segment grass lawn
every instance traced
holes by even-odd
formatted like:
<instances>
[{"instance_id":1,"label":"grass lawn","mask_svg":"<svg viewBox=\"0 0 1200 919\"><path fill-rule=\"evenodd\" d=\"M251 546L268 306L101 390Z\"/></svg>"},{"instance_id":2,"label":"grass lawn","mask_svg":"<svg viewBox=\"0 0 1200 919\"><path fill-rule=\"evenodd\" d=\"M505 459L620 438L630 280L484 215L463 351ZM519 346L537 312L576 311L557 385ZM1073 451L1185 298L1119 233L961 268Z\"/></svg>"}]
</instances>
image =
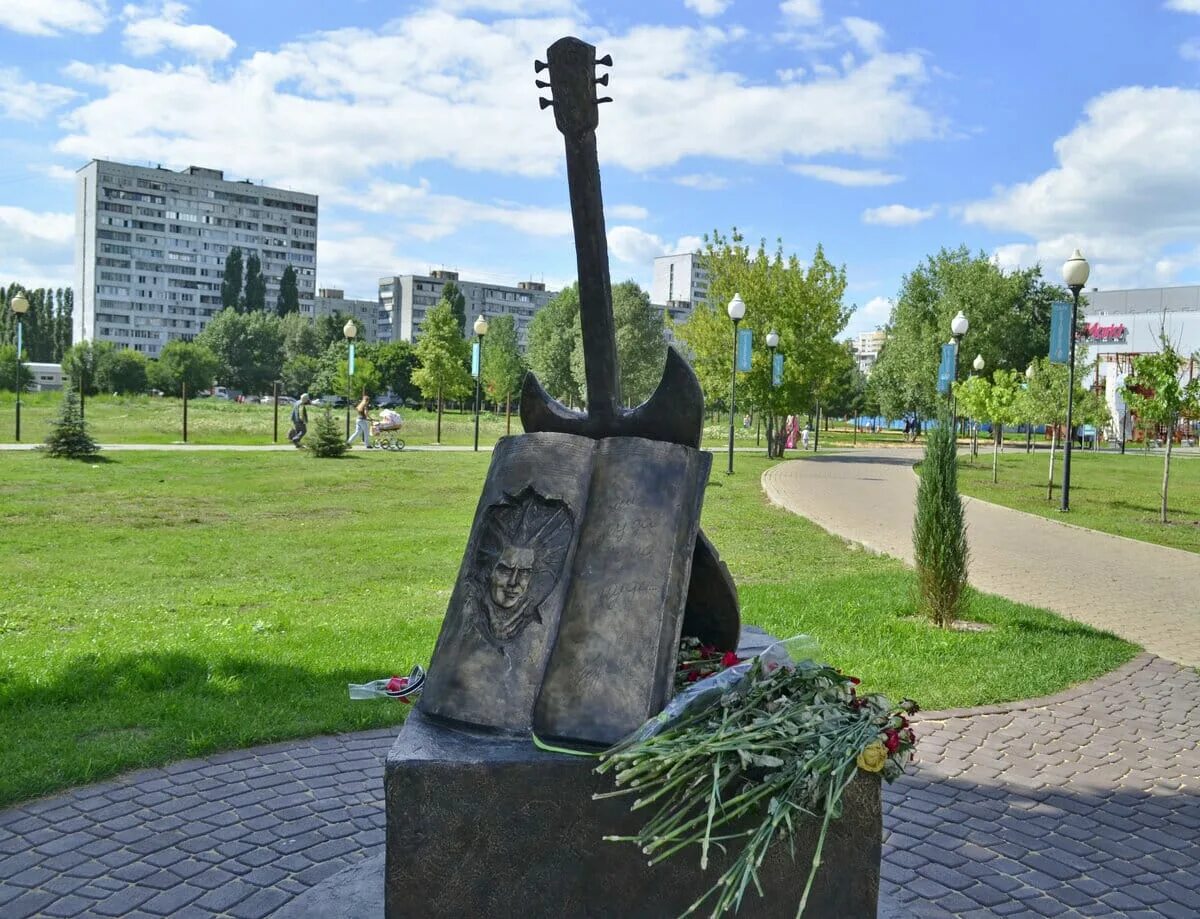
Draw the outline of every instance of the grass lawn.
<instances>
[{"instance_id":1,"label":"grass lawn","mask_svg":"<svg viewBox=\"0 0 1200 919\"><path fill-rule=\"evenodd\" d=\"M1164 526L1159 520L1163 455L1131 448L1124 454L1075 450L1072 454L1070 513L1061 515L1062 451L1055 452L1053 500L1045 499L1050 451L1041 451L1030 454L1010 448L999 456L998 484L991 484L991 444L981 445L980 454L974 466L966 457L959 461L959 485L962 493L1011 508L1126 537L1200 553L1200 459L1186 454L1173 454L1168 494L1169 522Z\"/></svg>"},{"instance_id":2,"label":"grass lawn","mask_svg":"<svg viewBox=\"0 0 1200 919\"><path fill-rule=\"evenodd\" d=\"M120 453L97 465L59 461L28 453L0 454L0 523L5 534L0 574L0 805L104 777L129 768L284 738L397 724L407 708L389 700L349 702L345 685L399 673L428 661L457 569L489 458L472 454L362 453L330 462L292 453ZM868 688L915 697L928 708L984 703L1048 693L1107 671L1136 653L1132 645L1042 612L985 596L974 599L971 614L997 627L988 633L941 633L911 618L912 575L899 563L854 550L805 521L766 504L758 484L767 460L741 453L735 477L714 474L703 511L705 526L739 581L746 619L782 636L803 632L819 637L825 658L863 678Z\"/></svg>"}]
</instances>

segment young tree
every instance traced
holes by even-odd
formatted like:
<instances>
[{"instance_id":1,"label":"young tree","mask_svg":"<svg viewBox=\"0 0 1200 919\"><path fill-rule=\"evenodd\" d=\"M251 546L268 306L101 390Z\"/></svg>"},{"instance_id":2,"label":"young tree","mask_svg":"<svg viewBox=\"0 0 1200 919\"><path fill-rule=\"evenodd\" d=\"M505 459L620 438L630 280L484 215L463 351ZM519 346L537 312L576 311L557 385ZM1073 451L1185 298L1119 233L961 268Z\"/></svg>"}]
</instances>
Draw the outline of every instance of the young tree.
<instances>
[{"instance_id":1,"label":"young tree","mask_svg":"<svg viewBox=\"0 0 1200 919\"><path fill-rule=\"evenodd\" d=\"M466 306L466 298L457 284L453 281L447 281L442 288L440 299L448 303L460 329L460 334L465 336L467 327Z\"/></svg>"},{"instance_id":2,"label":"young tree","mask_svg":"<svg viewBox=\"0 0 1200 919\"><path fill-rule=\"evenodd\" d=\"M221 299L223 309L229 309L240 310L242 305L241 297L243 284L243 261L241 249L235 246L226 257L221 288Z\"/></svg>"},{"instance_id":3,"label":"young tree","mask_svg":"<svg viewBox=\"0 0 1200 919\"><path fill-rule=\"evenodd\" d=\"M251 252L246 262L245 279L244 308L246 312L259 312L266 310L266 280L262 272L260 259L256 252Z\"/></svg>"},{"instance_id":4,"label":"young tree","mask_svg":"<svg viewBox=\"0 0 1200 919\"><path fill-rule=\"evenodd\" d=\"M199 343L172 339L163 348L158 359L153 366L150 382L154 387L174 396L181 396L184 383L190 396L211 388L220 368L220 363L217 357L210 349Z\"/></svg>"},{"instance_id":5,"label":"young tree","mask_svg":"<svg viewBox=\"0 0 1200 919\"><path fill-rule=\"evenodd\" d=\"M1181 372L1186 360L1176 351L1165 332L1160 332L1161 351L1155 353L1143 354L1134 359L1132 373L1124 381L1123 394L1128 404L1140 420L1147 421L1166 427L1166 439L1161 490L1160 522L1168 523L1168 493L1170 466L1175 429L1181 417L1200 413L1200 379L1192 379L1185 383L1181 379Z\"/></svg>"},{"instance_id":6,"label":"young tree","mask_svg":"<svg viewBox=\"0 0 1200 919\"><path fill-rule=\"evenodd\" d=\"M445 398L466 397L471 390L472 381L467 366L470 350L448 302L441 301L428 313L415 351L421 366L411 376L426 398L436 399L437 409L436 440L440 444L441 424Z\"/></svg>"},{"instance_id":7,"label":"young tree","mask_svg":"<svg viewBox=\"0 0 1200 919\"><path fill-rule=\"evenodd\" d=\"M82 341L75 344L64 353L62 364L64 376L75 390L85 395L94 395L100 391L98 387L98 368L107 355L116 349L114 343L103 341Z\"/></svg>"},{"instance_id":8,"label":"young tree","mask_svg":"<svg viewBox=\"0 0 1200 919\"><path fill-rule=\"evenodd\" d=\"M993 450L992 479L993 484L998 483L998 454L1002 439L1004 425L1015 423L1017 419L1017 402L1020 396L1023 376L1015 371L999 369L994 372L990 387L988 389L984 415L992 424Z\"/></svg>"},{"instance_id":9,"label":"young tree","mask_svg":"<svg viewBox=\"0 0 1200 919\"><path fill-rule=\"evenodd\" d=\"M569 404L578 404L583 400L572 369L572 361L579 322L579 297L577 284L572 284L561 291L534 315L527 333L527 360L542 386L553 396Z\"/></svg>"},{"instance_id":10,"label":"young tree","mask_svg":"<svg viewBox=\"0 0 1200 919\"><path fill-rule=\"evenodd\" d=\"M147 360L142 353L129 349L117 349L106 355L100 362L97 370L98 386L102 391L123 394L137 394L144 393L148 387Z\"/></svg>"},{"instance_id":11,"label":"young tree","mask_svg":"<svg viewBox=\"0 0 1200 919\"><path fill-rule=\"evenodd\" d=\"M918 488L913 529L913 538L919 609L939 626L948 627L958 618L965 598L968 572L969 554L962 501L957 486L957 443L948 412L943 412L936 426L929 432Z\"/></svg>"},{"instance_id":12,"label":"young tree","mask_svg":"<svg viewBox=\"0 0 1200 919\"><path fill-rule=\"evenodd\" d=\"M511 399L520 389L526 370L525 363L519 351L515 320L512 315L503 314L489 321L489 327L483 351L483 365L481 369L481 383L493 402L504 401L506 409L506 434L511 433Z\"/></svg>"},{"instance_id":13,"label":"young tree","mask_svg":"<svg viewBox=\"0 0 1200 919\"><path fill-rule=\"evenodd\" d=\"M17 366L16 344L1 344L0 349L0 390L12 391L16 389ZM34 378L25 361L23 356L20 365L20 385L22 392L27 391Z\"/></svg>"},{"instance_id":14,"label":"young tree","mask_svg":"<svg viewBox=\"0 0 1200 919\"><path fill-rule=\"evenodd\" d=\"M51 457L81 459L93 457L99 452L100 448L91 438L82 414L78 396L74 388L68 385L64 393L64 397L59 416L52 424L51 431L45 442L47 455Z\"/></svg>"},{"instance_id":15,"label":"young tree","mask_svg":"<svg viewBox=\"0 0 1200 919\"><path fill-rule=\"evenodd\" d=\"M988 418L990 393L993 384L984 376L973 375L954 384L955 410L959 418L970 419L973 425ZM976 455L973 437L971 457L973 463Z\"/></svg>"},{"instance_id":16,"label":"young tree","mask_svg":"<svg viewBox=\"0 0 1200 919\"><path fill-rule=\"evenodd\" d=\"M1051 427L1051 445L1048 469L1047 500L1052 500L1054 483L1054 466L1056 450L1060 446L1057 435L1060 427L1065 426L1067 413L1068 367L1064 364L1055 364L1043 357L1033 362L1034 374L1028 385L1028 399L1035 405L1036 419ZM1073 404L1073 424L1101 423L1108 414L1102 397L1082 387L1082 381L1090 376L1082 353L1077 356L1075 376L1076 383Z\"/></svg>"},{"instance_id":17,"label":"young tree","mask_svg":"<svg viewBox=\"0 0 1200 919\"><path fill-rule=\"evenodd\" d=\"M280 288L276 306L277 314L281 316L299 313L299 298L297 274L293 266L289 265L285 269L280 280Z\"/></svg>"},{"instance_id":18,"label":"young tree","mask_svg":"<svg viewBox=\"0 0 1200 919\"><path fill-rule=\"evenodd\" d=\"M313 435L305 444L313 457L324 458L337 458L343 456L347 450L347 446L344 434L333 415L331 406L326 406L317 417Z\"/></svg>"}]
</instances>

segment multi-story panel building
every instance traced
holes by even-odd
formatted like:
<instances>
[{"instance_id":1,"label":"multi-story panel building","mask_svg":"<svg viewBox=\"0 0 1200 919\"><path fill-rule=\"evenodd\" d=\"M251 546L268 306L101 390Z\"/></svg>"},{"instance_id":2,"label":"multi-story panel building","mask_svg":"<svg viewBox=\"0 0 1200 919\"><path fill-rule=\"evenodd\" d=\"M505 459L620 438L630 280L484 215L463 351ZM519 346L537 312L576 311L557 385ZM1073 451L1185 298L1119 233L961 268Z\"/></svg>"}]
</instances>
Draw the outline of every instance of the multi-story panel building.
<instances>
[{"instance_id":1,"label":"multi-story panel building","mask_svg":"<svg viewBox=\"0 0 1200 919\"><path fill-rule=\"evenodd\" d=\"M301 307L312 306L316 279L318 198L314 195L223 179L222 171L193 166L177 171L94 160L77 172L75 340L103 340L156 356L169 339L191 340L221 308L221 286L227 254L236 247L246 256L258 254L267 283L266 305L272 309L278 296L280 278L288 265L296 270Z\"/></svg>"},{"instance_id":2,"label":"multi-story panel building","mask_svg":"<svg viewBox=\"0 0 1200 919\"><path fill-rule=\"evenodd\" d=\"M654 261L653 277L650 295L653 303L666 305L674 319L685 319L695 305L708 303L708 270L703 267L701 257L695 253L682 253L658 257Z\"/></svg>"},{"instance_id":3,"label":"multi-story panel building","mask_svg":"<svg viewBox=\"0 0 1200 919\"><path fill-rule=\"evenodd\" d=\"M457 271L433 270L427 275L404 275L381 278L379 282L378 321L379 340L400 340L413 342L417 339L426 316L438 301L447 282L454 281L465 297L468 329L476 316L482 314L490 318L504 314L514 315L519 344L522 349L526 346L528 326L536 312L553 298L557 292L547 291L544 283L527 281L511 286L460 279Z\"/></svg>"},{"instance_id":4,"label":"multi-story panel building","mask_svg":"<svg viewBox=\"0 0 1200 919\"><path fill-rule=\"evenodd\" d=\"M860 333L852 340L851 344L859 371L868 376L879 355L886 340L886 333L880 330L870 332Z\"/></svg>"},{"instance_id":5,"label":"multi-story panel building","mask_svg":"<svg viewBox=\"0 0 1200 919\"><path fill-rule=\"evenodd\" d=\"M322 317L336 315L354 320L357 330L358 341L378 341L378 302L373 300L349 299L344 296L344 289L321 288L310 303L301 303L300 314L313 322Z\"/></svg>"}]
</instances>

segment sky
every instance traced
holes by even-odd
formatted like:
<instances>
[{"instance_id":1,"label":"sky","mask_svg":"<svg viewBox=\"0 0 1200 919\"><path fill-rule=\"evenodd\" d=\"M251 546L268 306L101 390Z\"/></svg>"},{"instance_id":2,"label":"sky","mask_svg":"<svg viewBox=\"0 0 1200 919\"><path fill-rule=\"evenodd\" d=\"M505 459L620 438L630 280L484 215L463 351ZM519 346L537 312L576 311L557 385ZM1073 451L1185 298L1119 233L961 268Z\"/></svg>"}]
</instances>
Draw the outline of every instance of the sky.
<instances>
[{"instance_id":1,"label":"sky","mask_svg":"<svg viewBox=\"0 0 1200 919\"><path fill-rule=\"evenodd\" d=\"M575 260L561 138L550 110L540 111L532 62L559 36L577 35L614 59L597 129L612 277L650 284L654 256L696 248L705 234L737 227L751 242L764 238L807 261L817 245L848 273L849 334L883 325L905 274L939 248L966 245L1010 268L1041 263L1053 281L1073 247L1083 249L1099 289L1200 283L1200 0L1010 0L1006 4L809 0L428 0L414 4L384 0L203 0L123 4L109 0L0 0L0 283L72 284L74 172L94 157L178 168L195 165L320 196L318 285L374 300L379 276L444 268L503 284L536 279L555 289L575 279Z\"/></svg>"}]
</instances>

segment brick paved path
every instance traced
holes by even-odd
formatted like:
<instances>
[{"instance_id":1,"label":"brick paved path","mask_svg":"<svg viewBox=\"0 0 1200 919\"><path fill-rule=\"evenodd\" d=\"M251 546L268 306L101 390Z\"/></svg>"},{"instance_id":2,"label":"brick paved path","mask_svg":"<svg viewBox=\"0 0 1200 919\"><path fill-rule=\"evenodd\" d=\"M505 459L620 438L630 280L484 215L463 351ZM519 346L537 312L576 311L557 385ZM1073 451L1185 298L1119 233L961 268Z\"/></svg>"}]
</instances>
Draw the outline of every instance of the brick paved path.
<instances>
[{"instance_id":1,"label":"brick paved path","mask_svg":"<svg viewBox=\"0 0 1200 919\"><path fill-rule=\"evenodd\" d=\"M924 715L918 727L920 762L912 775L885 789L885 843L882 885L888 919L1006 916L1197 916L1200 902L1200 675L1147 654L1107 676L1056 697L993 708ZM379 850L383 840L382 763L392 731L373 731L228 753L134 774L0 812L0 916L10 919L32 916L263 917L343 867Z\"/></svg>"},{"instance_id":2,"label":"brick paved path","mask_svg":"<svg viewBox=\"0 0 1200 919\"><path fill-rule=\"evenodd\" d=\"M1096 532L968 498L964 499L971 553L970 580L979 589L1043 608L1124 637L1165 658L1194 666L1200 665L1200 555ZM911 532L917 481L911 467L922 451L891 449L829 454L775 466L763 473L762 484L770 499L840 536L912 563Z\"/></svg>"}]
</instances>

